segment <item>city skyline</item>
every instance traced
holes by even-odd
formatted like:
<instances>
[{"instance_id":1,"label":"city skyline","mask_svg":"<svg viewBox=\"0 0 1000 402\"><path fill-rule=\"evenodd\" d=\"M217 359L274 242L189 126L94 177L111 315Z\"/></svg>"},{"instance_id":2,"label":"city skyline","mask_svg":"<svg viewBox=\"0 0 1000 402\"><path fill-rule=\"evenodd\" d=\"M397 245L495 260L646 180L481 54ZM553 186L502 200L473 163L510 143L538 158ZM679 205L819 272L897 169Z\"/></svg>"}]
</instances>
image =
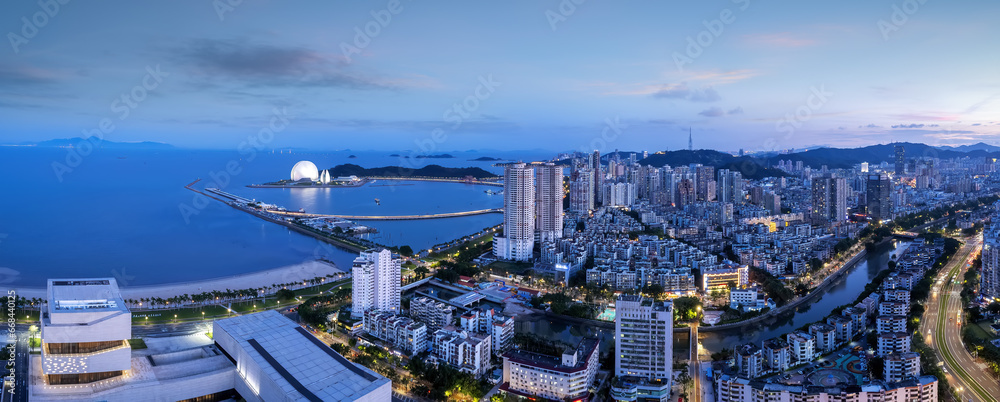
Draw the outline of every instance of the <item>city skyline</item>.
<instances>
[{"instance_id":1,"label":"city skyline","mask_svg":"<svg viewBox=\"0 0 1000 402\"><path fill-rule=\"evenodd\" d=\"M989 114L1000 100L1000 86L990 68L997 56L985 51L998 30L987 17L997 4L968 1L960 5L912 2L857 2L809 5L724 1L694 5L574 3L454 4L446 8L392 2L313 6L306 12L248 0L234 6L226 2L137 5L121 2L79 7L70 3L44 8L34 3L10 5L5 23L8 41L0 67L0 114L8 124L0 135L6 144L85 136L108 118L113 125L102 137L110 141L160 141L187 148L235 149L243 139L283 118L270 147L394 150L430 145L426 152L474 149L594 149L593 141L603 141L608 149L684 149L691 128L698 148L753 151L824 146L849 147L902 140L940 146L993 141L999 123ZM365 140L371 136L385 139L376 146Z\"/></svg>"},{"instance_id":2,"label":"city skyline","mask_svg":"<svg viewBox=\"0 0 1000 402\"><path fill-rule=\"evenodd\" d=\"M0 197L0 281L7 289L4 401L160 400L502 402L546 400L635 402L792 400L913 401L960 400L1000 401L1000 78L997 73L1000 3L983 0L849 0L838 2L723 0L692 2L553 0L488 2L193 0L162 2L34 0L0 5L0 168L7 197Z\"/></svg>"}]
</instances>

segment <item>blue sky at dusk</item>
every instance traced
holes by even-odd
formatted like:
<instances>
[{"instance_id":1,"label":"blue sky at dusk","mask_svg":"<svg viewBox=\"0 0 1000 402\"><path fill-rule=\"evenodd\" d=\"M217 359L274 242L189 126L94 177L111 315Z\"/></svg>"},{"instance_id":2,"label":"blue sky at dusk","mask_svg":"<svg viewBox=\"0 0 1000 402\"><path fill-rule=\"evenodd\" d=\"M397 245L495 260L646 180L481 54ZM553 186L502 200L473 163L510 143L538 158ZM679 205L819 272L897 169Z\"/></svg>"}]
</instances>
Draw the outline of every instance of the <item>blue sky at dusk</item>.
<instances>
[{"instance_id":1,"label":"blue sky at dusk","mask_svg":"<svg viewBox=\"0 0 1000 402\"><path fill-rule=\"evenodd\" d=\"M276 109L288 118L267 147L402 150L423 146L428 151L476 149L522 149L583 150L601 147L648 151L686 148L688 128L693 127L696 148L764 150L822 145L859 146L898 140L943 145L983 142L997 144L1000 131L1000 45L1000 3L993 1L687 1L446 1L289 2L245 0L233 6L222 0L151 2L119 1L71 1L48 13L35 1L5 1L0 8L0 27L6 38L0 51L0 144L82 136L108 118L115 126L104 138L114 141L162 141L181 147L231 149L273 122Z\"/></svg>"}]
</instances>

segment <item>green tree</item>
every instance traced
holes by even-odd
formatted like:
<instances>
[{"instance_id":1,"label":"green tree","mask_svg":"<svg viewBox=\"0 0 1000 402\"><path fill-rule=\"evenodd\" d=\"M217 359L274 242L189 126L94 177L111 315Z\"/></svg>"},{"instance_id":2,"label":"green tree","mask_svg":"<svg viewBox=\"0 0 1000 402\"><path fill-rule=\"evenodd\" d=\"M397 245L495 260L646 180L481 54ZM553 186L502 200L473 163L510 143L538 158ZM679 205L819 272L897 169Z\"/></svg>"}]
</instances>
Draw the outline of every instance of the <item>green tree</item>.
<instances>
[{"instance_id":1,"label":"green tree","mask_svg":"<svg viewBox=\"0 0 1000 402\"><path fill-rule=\"evenodd\" d=\"M696 319L698 317L699 309L701 306L701 301L697 297L689 296L676 298L673 302L675 311L675 317L682 321L688 321Z\"/></svg>"},{"instance_id":2,"label":"green tree","mask_svg":"<svg viewBox=\"0 0 1000 402\"><path fill-rule=\"evenodd\" d=\"M295 298L295 293L291 290L283 288L283 289L278 290L275 294L278 300L285 301L291 300Z\"/></svg>"},{"instance_id":3,"label":"green tree","mask_svg":"<svg viewBox=\"0 0 1000 402\"><path fill-rule=\"evenodd\" d=\"M459 273L451 269L439 269L434 276L439 279L446 282L453 283L459 280Z\"/></svg>"},{"instance_id":4,"label":"green tree","mask_svg":"<svg viewBox=\"0 0 1000 402\"><path fill-rule=\"evenodd\" d=\"M404 256L408 257L413 255L413 249L408 245L404 245L399 248L399 253Z\"/></svg>"},{"instance_id":5,"label":"green tree","mask_svg":"<svg viewBox=\"0 0 1000 402\"><path fill-rule=\"evenodd\" d=\"M874 357L868 360L868 368L869 374L872 378L881 380L884 379L884 359L880 357Z\"/></svg>"},{"instance_id":6,"label":"green tree","mask_svg":"<svg viewBox=\"0 0 1000 402\"><path fill-rule=\"evenodd\" d=\"M655 284L650 285L646 286L642 289L642 293L652 296L656 299L661 299L663 295L664 291L663 285Z\"/></svg>"}]
</instances>

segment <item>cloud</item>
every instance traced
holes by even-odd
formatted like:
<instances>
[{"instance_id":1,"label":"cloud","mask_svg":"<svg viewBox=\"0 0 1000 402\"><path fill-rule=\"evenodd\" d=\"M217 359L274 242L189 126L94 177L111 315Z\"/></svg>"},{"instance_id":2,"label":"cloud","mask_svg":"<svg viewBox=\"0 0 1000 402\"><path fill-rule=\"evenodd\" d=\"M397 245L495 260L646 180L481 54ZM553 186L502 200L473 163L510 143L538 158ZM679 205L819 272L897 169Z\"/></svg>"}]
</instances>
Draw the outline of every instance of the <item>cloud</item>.
<instances>
[{"instance_id":1,"label":"cloud","mask_svg":"<svg viewBox=\"0 0 1000 402\"><path fill-rule=\"evenodd\" d=\"M438 129L451 130L451 123L438 120L388 120L359 118L355 119L343 119L316 117L304 117L295 119L296 124L311 125L321 129L344 130L353 131L355 130L391 132L414 133L430 135L433 130ZM453 131L457 133L507 133L520 130L520 126L515 122L499 117L486 115L474 117L463 121L460 127Z\"/></svg>"},{"instance_id":2,"label":"cloud","mask_svg":"<svg viewBox=\"0 0 1000 402\"><path fill-rule=\"evenodd\" d=\"M783 33L765 34L752 34L743 36L745 41L753 45L758 45L768 47L795 48L809 46L817 44L817 41L796 36L797 35L789 32L781 32Z\"/></svg>"},{"instance_id":3,"label":"cloud","mask_svg":"<svg viewBox=\"0 0 1000 402\"><path fill-rule=\"evenodd\" d=\"M744 112L742 107L737 107L735 108L730 110L726 113L729 115L743 114Z\"/></svg>"},{"instance_id":4,"label":"cloud","mask_svg":"<svg viewBox=\"0 0 1000 402\"><path fill-rule=\"evenodd\" d=\"M0 87L19 86L28 86L47 85L57 82L60 75L58 72L38 68L0 64Z\"/></svg>"},{"instance_id":5,"label":"cloud","mask_svg":"<svg viewBox=\"0 0 1000 402\"><path fill-rule=\"evenodd\" d=\"M725 113L722 108L716 107L711 107L711 108L704 110L703 111L699 113L699 115L709 117L720 117L725 115Z\"/></svg>"},{"instance_id":6,"label":"cloud","mask_svg":"<svg viewBox=\"0 0 1000 402\"><path fill-rule=\"evenodd\" d=\"M715 102L721 100L719 94L711 87L695 88L691 88L685 83L679 84L670 84L664 85L657 91L653 93L653 98L666 99L678 99L687 100L693 102Z\"/></svg>"},{"instance_id":7,"label":"cloud","mask_svg":"<svg viewBox=\"0 0 1000 402\"><path fill-rule=\"evenodd\" d=\"M869 124L864 126L858 126L859 129L865 128L872 129L878 129L883 127L872 123Z\"/></svg>"},{"instance_id":8,"label":"cloud","mask_svg":"<svg viewBox=\"0 0 1000 402\"><path fill-rule=\"evenodd\" d=\"M913 123L915 124L906 124L892 125L891 128L896 129L901 129L899 128L908 129L916 129L925 127L925 125L923 124L919 124Z\"/></svg>"},{"instance_id":9,"label":"cloud","mask_svg":"<svg viewBox=\"0 0 1000 402\"><path fill-rule=\"evenodd\" d=\"M421 86L420 80L404 79L389 79L351 71L346 63L309 49L297 47L286 47L221 40L199 40L175 51L182 62L196 69L202 75L217 79L229 79L244 82L253 86L332 87L355 89L392 89L415 86Z\"/></svg>"},{"instance_id":10,"label":"cloud","mask_svg":"<svg viewBox=\"0 0 1000 402\"><path fill-rule=\"evenodd\" d=\"M684 76L683 80L703 83L707 85L722 85L745 80L756 76L760 74L757 70L742 69L741 70L719 71L691 71Z\"/></svg>"}]
</instances>

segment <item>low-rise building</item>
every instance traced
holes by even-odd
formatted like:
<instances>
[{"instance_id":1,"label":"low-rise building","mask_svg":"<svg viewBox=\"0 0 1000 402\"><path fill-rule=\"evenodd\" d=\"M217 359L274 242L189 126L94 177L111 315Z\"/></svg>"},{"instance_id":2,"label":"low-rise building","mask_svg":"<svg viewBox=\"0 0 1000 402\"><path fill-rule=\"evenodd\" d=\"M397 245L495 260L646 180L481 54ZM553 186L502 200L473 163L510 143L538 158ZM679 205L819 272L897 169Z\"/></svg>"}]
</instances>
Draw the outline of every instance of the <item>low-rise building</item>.
<instances>
[{"instance_id":1,"label":"low-rise building","mask_svg":"<svg viewBox=\"0 0 1000 402\"><path fill-rule=\"evenodd\" d=\"M905 353L895 353L884 356L884 379L888 382L896 382L901 381L919 376L920 372L920 355L916 352L909 352Z\"/></svg>"},{"instance_id":2,"label":"low-rise building","mask_svg":"<svg viewBox=\"0 0 1000 402\"><path fill-rule=\"evenodd\" d=\"M513 343L514 329L514 323L513 318L500 314L495 309L473 308L460 317L461 328L467 331L486 334L492 338L491 342L494 354L500 355L510 349Z\"/></svg>"},{"instance_id":3,"label":"low-rise building","mask_svg":"<svg viewBox=\"0 0 1000 402\"><path fill-rule=\"evenodd\" d=\"M476 334L461 330L456 330L451 326L434 332L433 354L442 361L462 371L470 374L478 378L487 372L489 368L492 349L490 336Z\"/></svg>"},{"instance_id":4,"label":"low-rise building","mask_svg":"<svg viewBox=\"0 0 1000 402\"><path fill-rule=\"evenodd\" d=\"M868 314L866 309L862 307L849 307L842 310L842 315L851 319L853 334L856 335L863 332L868 322L867 318Z\"/></svg>"},{"instance_id":5,"label":"low-rise building","mask_svg":"<svg viewBox=\"0 0 1000 402\"><path fill-rule=\"evenodd\" d=\"M910 352L911 341L911 337L908 333L902 332L889 332L885 333L878 333L877 340L876 355L883 357L895 353L903 353Z\"/></svg>"},{"instance_id":6,"label":"low-rise building","mask_svg":"<svg viewBox=\"0 0 1000 402\"><path fill-rule=\"evenodd\" d=\"M827 318L827 323L833 327L835 331L835 338L837 343L840 344L848 342L853 338L854 333L853 326L853 322L849 317L833 315Z\"/></svg>"},{"instance_id":7,"label":"low-rise building","mask_svg":"<svg viewBox=\"0 0 1000 402\"><path fill-rule=\"evenodd\" d=\"M906 289L888 289L883 292L883 301L895 301L903 303L907 305L911 304L910 303L910 291Z\"/></svg>"},{"instance_id":8,"label":"low-rise building","mask_svg":"<svg viewBox=\"0 0 1000 402\"><path fill-rule=\"evenodd\" d=\"M705 270L702 274L702 280L703 292L708 293L713 290L722 289L727 289L731 290L744 287L749 283L748 274L748 266L744 265L727 265Z\"/></svg>"},{"instance_id":9,"label":"low-rise building","mask_svg":"<svg viewBox=\"0 0 1000 402\"><path fill-rule=\"evenodd\" d=\"M388 343L393 347L408 355L417 354L427 349L427 326L423 323L415 321L410 318L369 309L365 314L363 321L363 327L365 332L374 337Z\"/></svg>"},{"instance_id":10,"label":"low-rise building","mask_svg":"<svg viewBox=\"0 0 1000 402\"><path fill-rule=\"evenodd\" d=\"M245 400L250 401L387 401L391 399L391 384L390 380L362 366L354 364L333 350L297 324L273 310L214 321L213 338L228 358L235 362L237 373L236 390Z\"/></svg>"},{"instance_id":11,"label":"low-rise building","mask_svg":"<svg viewBox=\"0 0 1000 402\"><path fill-rule=\"evenodd\" d=\"M586 400L599 367L599 340L595 338L586 338L574 349L567 350L559 357L523 351L509 351L503 354L503 384L499 387L503 391L529 398L538 397L557 400Z\"/></svg>"},{"instance_id":12,"label":"low-rise building","mask_svg":"<svg viewBox=\"0 0 1000 402\"><path fill-rule=\"evenodd\" d=\"M432 299L427 297L419 297L411 300L409 313L410 317L427 325L429 335L437 331L453 323L454 315L454 308L447 304Z\"/></svg>"},{"instance_id":13,"label":"low-rise building","mask_svg":"<svg viewBox=\"0 0 1000 402\"><path fill-rule=\"evenodd\" d=\"M809 328L809 333L815 337L816 343L816 348L822 353L827 353L833 351L836 346L836 337L835 330L832 325L821 323L811 324Z\"/></svg>"},{"instance_id":14,"label":"low-rise building","mask_svg":"<svg viewBox=\"0 0 1000 402\"><path fill-rule=\"evenodd\" d=\"M815 336L801 331L796 331L789 334L787 337L791 352L792 358L798 363L806 362L812 360L816 355L816 351Z\"/></svg>"},{"instance_id":15,"label":"low-rise building","mask_svg":"<svg viewBox=\"0 0 1000 402\"><path fill-rule=\"evenodd\" d=\"M751 343L743 345L736 349L735 354L738 372L742 375L751 378L758 377L764 373L763 355L762 350L757 346Z\"/></svg>"},{"instance_id":16,"label":"low-rise building","mask_svg":"<svg viewBox=\"0 0 1000 402\"><path fill-rule=\"evenodd\" d=\"M907 315L909 308L909 304L896 301L883 301L879 303L879 315Z\"/></svg>"},{"instance_id":17,"label":"low-rise building","mask_svg":"<svg viewBox=\"0 0 1000 402\"><path fill-rule=\"evenodd\" d=\"M789 345L780 339L775 338L767 340L762 343L763 355L767 368L772 371L783 371L788 369L791 363L791 351Z\"/></svg>"},{"instance_id":18,"label":"low-rise building","mask_svg":"<svg viewBox=\"0 0 1000 402\"><path fill-rule=\"evenodd\" d=\"M906 332L906 317L902 315L881 315L876 318L876 333L899 332Z\"/></svg>"},{"instance_id":19,"label":"low-rise building","mask_svg":"<svg viewBox=\"0 0 1000 402\"><path fill-rule=\"evenodd\" d=\"M938 378L928 375L911 378L897 382L876 381L863 386L839 387L828 388L817 386L789 385L776 383L771 383L722 374L716 381L716 402L777 401L785 402L816 401L885 402L890 401L938 401Z\"/></svg>"}]
</instances>

